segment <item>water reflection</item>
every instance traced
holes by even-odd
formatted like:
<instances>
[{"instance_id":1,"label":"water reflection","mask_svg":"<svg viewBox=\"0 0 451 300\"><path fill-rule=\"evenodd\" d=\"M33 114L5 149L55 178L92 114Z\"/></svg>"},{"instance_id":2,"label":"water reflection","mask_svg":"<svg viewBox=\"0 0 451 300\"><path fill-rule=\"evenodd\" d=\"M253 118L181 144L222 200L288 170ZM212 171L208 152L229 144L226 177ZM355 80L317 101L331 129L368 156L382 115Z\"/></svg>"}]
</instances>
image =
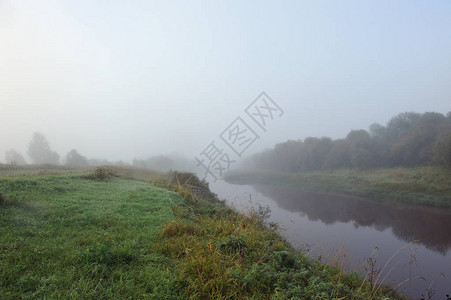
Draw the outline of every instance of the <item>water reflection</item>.
<instances>
[{"instance_id":1,"label":"water reflection","mask_svg":"<svg viewBox=\"0 0 451 300\"><path fill-rule=\"evenodd\" d=\"M451 248L451 213L427 209L422 209L372 202L358 198L347 196L315 193L286 188L263 185L254 186L256 191L276 201L277 205L285 210L298 212L302 215L306 215L311 220L319 220L326 224L332 224L336 222L353 222L355 227L364 226L371 226L380 232L391 227L394 235L406 242L417 240L427 248L445 255L447 250Z\"/></svg>"}]
</instances>

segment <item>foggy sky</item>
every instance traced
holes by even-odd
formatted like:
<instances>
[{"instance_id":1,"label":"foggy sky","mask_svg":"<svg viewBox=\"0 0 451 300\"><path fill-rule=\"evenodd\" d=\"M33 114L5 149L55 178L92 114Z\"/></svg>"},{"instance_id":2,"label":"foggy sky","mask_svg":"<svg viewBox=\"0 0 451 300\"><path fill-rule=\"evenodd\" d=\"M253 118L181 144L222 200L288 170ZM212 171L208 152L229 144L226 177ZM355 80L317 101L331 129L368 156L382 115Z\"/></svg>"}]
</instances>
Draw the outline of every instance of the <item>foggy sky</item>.
<instances>
[{"instance_id":1,"label":"foggy sky","mask_svg":"<svg viewBox=\"0 0 451 300\"><path fill-rule=\"evenodd\" d=\"M4 162L4 152L12 147L25 155L33 132L39 131L47 137L52 148L62 156L74 148L87 157L129 161L134 158L146 158L152 155L177 152L191 157L196 155L221 133L263 90L284 109L285 114L274 122L246 154L250 154L289 139L302 139L308 136L344 137L351 129L367 129L372 122L384 124L395 114L406 111L447 113L451 108L451 1L222 1L47 1L0 0L0 161Z\"/></svg>"}]
</instances>

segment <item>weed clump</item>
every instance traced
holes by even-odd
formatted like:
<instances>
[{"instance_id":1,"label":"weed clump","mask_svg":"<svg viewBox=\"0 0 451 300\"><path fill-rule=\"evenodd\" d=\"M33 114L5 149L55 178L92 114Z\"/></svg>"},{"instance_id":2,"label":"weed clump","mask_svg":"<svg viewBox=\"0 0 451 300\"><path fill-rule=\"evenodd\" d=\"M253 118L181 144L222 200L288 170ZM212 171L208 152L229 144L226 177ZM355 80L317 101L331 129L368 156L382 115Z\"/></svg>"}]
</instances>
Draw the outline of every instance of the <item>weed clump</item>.
<instances>
[{"instance_id":1,"label":"weed clump","mask_svg":"<svg viewBox=\"0 0 451 300\"><path fill-rule=\"evenodd\" d=\"M111 171L106 168L102 167L97 167L92 173L87 175L83 176L83 178L93 180L101 181L105 181L111 178L113 174L112 173Z\"/></svg>"},{"instance_id":2,"label":"weed clump","mask_svg":"<svg viewBox=\"0 0 451 300\"><path fill-rule=\"evenodd\" d=\"M12 194L11 194L7 196L2 193L0 193L0 206L11 206L18 205L20 200L16 195Z\"/></svg>"},{"instance_id":3,"label":"weed clump","mask_svg":"<svg viewBox=\"0 0 451 300\"><path fill-rule=\"evenodd\" d=\"M202 232L202 230L198 225L184 221L171 221L165 225L163 230L162 232L163 236L170 238L173 237L185 235L200 235Z\"/></svg>"}]
</instances>

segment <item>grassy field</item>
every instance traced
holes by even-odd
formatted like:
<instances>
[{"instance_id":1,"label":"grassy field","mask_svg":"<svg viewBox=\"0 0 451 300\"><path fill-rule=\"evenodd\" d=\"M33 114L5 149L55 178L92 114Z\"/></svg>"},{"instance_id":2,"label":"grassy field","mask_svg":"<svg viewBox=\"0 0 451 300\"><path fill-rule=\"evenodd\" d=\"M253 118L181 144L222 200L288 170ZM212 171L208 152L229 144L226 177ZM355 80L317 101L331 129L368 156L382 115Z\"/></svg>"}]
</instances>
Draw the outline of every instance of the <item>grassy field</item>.
<instances>
[{"instance_id":1,"label":"grassy field","mask_svg":"<svg viewBox=\"0 0 451 300\"><path fill-rule=\"evenodd\" d=\"M380 201L396 202L415 205L430 206L447 209L451 209L451 169L438 167L416 167L414 168L400 168L365 170L351 170L347 169L298 173L284 173L257 171L243 171L231 173L226 176L227 182L238 184L264 184L284 186L306 190L354 195Z\"/></svg>"},{"instance_id":2,"label":"grassy field","mask_svg":"<svg viewBox=\"0 0 451 300\"><path fill-rule=\"evenodd\" d=\"M77 298L98 296L105 297L130 297L137 298L154 293L161 293L161 296L172 296L171 288L176 279L173 273L168 271L169 262L167 258L155 252L149 251L154 245L158 236L158 232L167 221L174 219L170 205L184 201L180 196L162 189L156 188L141 182L113 178L106 182L99 182L83 178L78 175L65 175L2 179L0 183L0 190L6 199L4 204L0 207L0 227L1 231L0 244L0 299L20 297L24 298L47 297Z\"/></svg>"},{"instance_id":3,"label":"grassy field","mask_svg":"<svg viewBox=\"0 0 451 300\"><path fill-rule=\"evenodd\" d=\"M237 214L205 190L206 184L187 174L176 174L177 185L173 179L140 170L117 168L102 172L65 174L0 178L0 299L29 298L63 298L82 299L86 298L181 299L185 298L200 299L285 299L293 297L299 299L388 299L395 297L378 282L370 283L355 273L345 274L340 264L334 267L324 265L294 251L279 235L274 224L264 227L266 211L250 211L248 215Z\"/></svg>"},{"instance_id":4,"label":"grassy field","mask_svg":"<svg viewBox=\"0 0 451 300\"><path fill-rule=\"evenodd\" d=\"M34 175L38 176L43 175L52 175L74 173L79 173L86 172L87 168L79 168L75 169L64 166L46 165L28 165L24 166L14 165L0 164L0 177L15 177L30 176Z\"/></svg>"}]
</instances>

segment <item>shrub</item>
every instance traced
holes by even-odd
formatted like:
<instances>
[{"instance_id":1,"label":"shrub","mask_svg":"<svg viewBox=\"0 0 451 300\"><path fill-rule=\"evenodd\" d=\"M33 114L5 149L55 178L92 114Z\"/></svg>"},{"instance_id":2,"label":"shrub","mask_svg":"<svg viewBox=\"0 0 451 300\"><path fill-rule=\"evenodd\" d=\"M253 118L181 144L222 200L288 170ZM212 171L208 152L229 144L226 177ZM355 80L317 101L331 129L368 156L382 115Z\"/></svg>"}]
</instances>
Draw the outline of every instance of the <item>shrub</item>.
<instances>
[{"instance_id":1,"label":"shrub","mask_svg":"<svg viewBox=\"0 0 451 300\"><path fill-rule=\"evenodd\" d=\"M102 181L108 179L110 176L110 172L106 169L101 167L97 167L99 168L96 168L93 174L95 178Z\"/></svg>"},{"instance_id":2,"label":"shrub","mask_svg":"<svg viewBox=\"0 0 451 300\"><path fill-rule=\"evenodd\" d=\"M112 174L112 172L107 169L103 167L99 167L95 169L91 174L83 176L83 178L92 180L105 181L111 178Z\"/></svg>"}]
</instances>

